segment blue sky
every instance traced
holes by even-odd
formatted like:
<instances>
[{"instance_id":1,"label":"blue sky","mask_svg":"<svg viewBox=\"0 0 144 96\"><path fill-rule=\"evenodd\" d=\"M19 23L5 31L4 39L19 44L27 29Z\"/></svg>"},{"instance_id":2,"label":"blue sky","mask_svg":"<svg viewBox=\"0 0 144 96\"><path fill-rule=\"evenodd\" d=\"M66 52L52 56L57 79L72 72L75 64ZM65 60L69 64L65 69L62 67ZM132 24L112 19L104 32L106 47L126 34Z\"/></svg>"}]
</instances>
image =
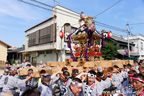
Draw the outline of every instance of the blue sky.
<instances>
[{"instance_id":1,"label":"blue sky","mask_svg":"<svg viewBox=\"0 0 144 96\"><path fill-rule=\"evenodd\" d=\"M52 16L52 12L38 8L22 3L16 0L0 0L0 31L1 35L0 36L0 40L1 40L12 46L20 47L23 44L25 44L25 33L24 31L33 26L47 19ZM122 1L112 8L104 13L100 15L95 19L98 21L107 24L124 29L126 29L126 23L139 23L144 22L144 0L122 0ZM119 0L56 0L60 3L58 4L79 13L82 11L86 14L84 15L94 16L107 8L118 1ZM139 33L144 35L144 24L142 25L130 25L132 33L136 35L140 34ZM97 25L97 30L99 31L103 29L110 31L110 29L113 33L125 36L127 36L127 34L107 28L102 27ZM53 0L38 0L51 5L54 6L54 4ZM29 0L24 0L27 1L32 2Z\"/></svg>"}]
</instances>

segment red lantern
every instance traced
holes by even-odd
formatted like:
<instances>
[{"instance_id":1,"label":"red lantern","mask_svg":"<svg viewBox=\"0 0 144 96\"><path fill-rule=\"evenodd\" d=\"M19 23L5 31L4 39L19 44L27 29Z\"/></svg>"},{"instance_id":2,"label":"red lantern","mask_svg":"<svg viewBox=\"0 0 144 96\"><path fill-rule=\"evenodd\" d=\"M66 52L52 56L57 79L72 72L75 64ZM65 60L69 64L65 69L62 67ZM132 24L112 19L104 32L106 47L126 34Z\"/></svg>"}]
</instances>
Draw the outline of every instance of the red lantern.
<instances>
[{"instance_id":1,"label":"red lantern","mask_svg":"<svg viewBox=\"0 0 144 96\"><path fill-rule=\"evenodd\" d=\"M73 48L76 49L79 47L76 45L74 45Z\"/></svg>"},{"instance_id":2,"label":"red lantern","mask_svg":"<svg viewBox=\"0 0 144 96\"><path fill-rule=\"evenodd\" d=\"M112 37L112 33L111 30L108 34L108 38L111 38Z\"/></svg>"},{"instance_id":3,"label":"red lantern","mask_svg":"<svg viewBox=\"0 0 144 96\"><path fill-rule=\"evenodd\" d=\"M86 18L84 16L84 14L85 13L81 12L80 18L82 19Z\"/></svg>"},{"instance_id":4,"label":"red lantern","mask_svg":"<svg viewBox=\"0 0 144 96\"><path fill-rule=\"evenodd\" d=\"M92 22L90 27L91 31L92 31L96 30L96 26L94 22Z\"/></svg>"},{"instance_id":5,"label":"red lantern","mask_svg":"<svg viewBox=\"0 0 144 96\"><path fill-rule=\"evenodd\" d=\"M97 43L96 48L99 48L99 45Z\"/></svg>"},{"instance_id":6,"label":"red lantern","mask_svg":"<svg viewBox=\"0 0 144 96\"><path fill-rule=\"evenodd\" d=\"M60 38L63 38L64 36L64 34L61 30L59 34Z\"/></svg>"}]
</instances>

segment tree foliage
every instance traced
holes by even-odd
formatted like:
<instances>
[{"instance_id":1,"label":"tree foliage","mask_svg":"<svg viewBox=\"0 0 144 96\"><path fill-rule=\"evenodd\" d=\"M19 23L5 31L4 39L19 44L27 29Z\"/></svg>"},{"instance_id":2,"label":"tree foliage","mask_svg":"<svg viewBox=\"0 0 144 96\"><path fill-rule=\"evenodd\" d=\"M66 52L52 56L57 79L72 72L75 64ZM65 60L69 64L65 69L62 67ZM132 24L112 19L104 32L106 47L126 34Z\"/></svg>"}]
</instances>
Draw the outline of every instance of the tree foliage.
<instances>
[{"instance_id":1,"label":"tree foliage","mask_svg":"<svg viewBox=\"0 0 144 96\"><path fill-rule=\"evenodd\" d=\"M24 43L22 46L17 48L18 49L25 48L25 47Z\"/></svg>"},{"instance_id":2,"label":"tree foliage","mask_svg":"<svg viewBox=\"0 0 144 96\"><path fill-rule=\"evenodd\" d=\"M105 42L106 45L104 49L103 47L102 53L102 57L106 60L111 60L115 58L118 54L118 50L117 52L118 48L116 45L115 46L113 42Z\"/></svg>"}]
</instances>

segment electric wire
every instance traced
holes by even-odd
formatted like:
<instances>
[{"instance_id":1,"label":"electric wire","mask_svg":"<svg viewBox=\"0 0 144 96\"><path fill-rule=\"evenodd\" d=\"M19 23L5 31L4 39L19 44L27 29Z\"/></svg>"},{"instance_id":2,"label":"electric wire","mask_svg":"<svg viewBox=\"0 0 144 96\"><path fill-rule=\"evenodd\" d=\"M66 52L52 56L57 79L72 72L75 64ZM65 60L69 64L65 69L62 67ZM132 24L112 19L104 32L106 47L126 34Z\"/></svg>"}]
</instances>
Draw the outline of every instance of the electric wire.
<instances>
[{"instance_id":1,"label":"electric wire","mask_svg":"<svg viewBox=\"0 0 144 96\"><path fill-rule=\"evenodd\" d=\"M102 14L116 5L123 0L119 0L119 1L109 7L96 15L93 17L97 17L97 16Z\"/></svg>"},{"instance_id":2,"label":"electric wire","mask_svg":"<svg viewBox=\"0 0 144 96\"><path fill-rule=\"evenodd\" d=\"M126 30L115 27L107 24L105 24L97 21L93 21L99 26L100 26L112 29L118 31L122 32L126 32ZM27 2L22 0L17 0L19 1L30 5L44 9L50 11L56 12L56 11L51 9L46 8L32 3ZM77 19L80 19L75 17L74 17L70 15L61 13L62 12L57 12L58 13L64 15ZM53 8L51 5L45 4L48 6ZM31 0L33 1L40 2L36 0L35 0ZM56 8L59 10L63 11L63 10ZM65 12L67 12L66 10ZM41 3L42 3L42 2L41 1ZM44 5L44 4L43 3L43 5ZM70 12L70 14L71 14L71 13ZM73 13L73 15L74 15L74 14Z\"/></svg>"}]
</instances>

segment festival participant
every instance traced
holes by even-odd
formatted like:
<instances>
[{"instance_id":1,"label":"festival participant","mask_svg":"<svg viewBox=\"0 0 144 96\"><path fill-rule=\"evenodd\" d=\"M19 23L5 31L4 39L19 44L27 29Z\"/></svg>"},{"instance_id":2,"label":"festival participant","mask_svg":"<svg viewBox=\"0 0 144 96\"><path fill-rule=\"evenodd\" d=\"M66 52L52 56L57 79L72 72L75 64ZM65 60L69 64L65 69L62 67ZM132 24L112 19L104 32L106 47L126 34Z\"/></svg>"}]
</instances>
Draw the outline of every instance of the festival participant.
<instances>
[{"instance_id":1,"label":"festival participant","mask_svg":"<svg viewBox=\"0 0 144 96\"><path fill-rule=\"evenodd\" d=\"M121 90L120 88L121 93L126 94L131 87L132 89L132 76L137 73L135 70L130 70L128 73L128 77L129 75L128 80L125 81L122 85Z\"/></svg>"},{"instance_id":2,"label":"festival participant","mask_svg":"<svg viewBox=\"0 0 144 96\"><path fill-rule=\"evenodd\" d=\"M10 63L8 62L5 63L5 68L9 70L7 71L11 71L12 70L10 66Z\"/></svg>"},{"instance_id":3,"label":"festival participant","mask_svg":"<svg viewBox=\"0 0 144 96\"><path fill-rule=\"evenodd\" d=\"M115 83L115 88L116 86L118 90L120 90L122 85L123 79L122 75L119 70L119 67L116 65L114 65L113 68L113 76L117 77L118 80L116 82L118 83Z\"/></svg>"},{"instance_id":4,"label":"festival participant","mask_svg":"<svg viewBox=\"0 0 144 96\"><path fill-rule=\"evenodd\" d=\"M62 72L67 71L68 71L68 68L67 67L63 67L61 70Z\"/></svg>"},{"instance_id":5,"label":"festival participant","mask_svg":"<svg viewBox=\"0 0 144 96\"><path fill-rule=\"evenodd\" d=\"M24 88L26 86L26 82L32 78L34 76L32 75L27 78L28 79L22 80L18 79L14 77L16 75L17 71L16 70L12 70L11 74L4 79L4 84L1 95L4 96L13 96L13 95L15 92L15 88Z\"/></svg>"},{"instance_id":6,"label":"festival participant","mask_svg":"<svg viewBox=\"0 0 144 96\"><path fill-rule=\"evenodd\" d=\"M103 86L104 86L102 82L101 84L101 80L104 76L105 75L101 72L97 72L96 74L96 78L95 82L101 86L103 90Z\"/></svg>"},{"instance_id":7,"label":"festival participant","mask_svg":"<svg viewBox=\"0 0 144 96\"><path fill-rule=\"evenodd\" d=\"M67 88L70 84L71 83L71 79L69 79L70 73L68 71L64 71L63 74L61 74L60 78L56 81L54 82L53 91L53 96L63 96L66 90L66 86Z\"/></svg>"},{"instance_id":8,"label":"festival participant","mask_svg":"<svg viewBox=\"0 0 144 96\"><path fill-rule=\"evenodd\" d=\"M21 63L21 68L26 68L27 63L25 59L24 58L22 65Z\"/></svg>"},{"instance_id":9,"label":"festival participant","mask_svg":"<svg viewBox=\"0 0 144 96\"><path fill-rule=\"evenodd\" d=\"M41 96L41 92L39 90L35 89L29 89L25 91L22 95L23 96Z\"/></svg>"},{"instance_id":10,"label":"festival participant","mask_svg":"<svg viewBox=\"0 0 144 96\"><path fill-rule=\"evenodd\" d=\"M83 96L98 96L102 94L102 88L99 84L95 82L96 76L96 72L92 70L88 72L88 81L83 83L82 87L83 91L82 89L83 92Z\"/></svg>"},{"instance_id":11,"label":"festival participant","mask_svg":"<svg viewBox=\"0 0 144 96\"><path fill-rule=\"evenodd\" d=\"M75 68L75 69L72 70L72 77L69 78L72 79L79 75L79 70Z\"/></svg>"},{"instance_id":12,"label":"festival participant","mask_svg":"<svg viewBox=\"0 0 144 96\"><path fill-rule=\"evenodd\" d=\"M27 62L26 68L33 68L34 66L29 62Z\"/></svg>"},{"instance_id":13,"label":"festival participant","mask_svg":"<svg viewBox=\"0 0 144 96\"><path fill-rule=\"evenodd\" d=\"M132 67L132 65L131 64L127 64L127 73Z\"/></svg>"},{"instance_id":14,"label":"festival participant","mask_svg":"<svg viewBox=\"0 0 144 96\"><path fill-rule=\"evenodd\" d=\"M42 77L42 75L46 74L46 71L45 70L41 70L39 73L40 77L38 81L38 87L41 83Z\"/></svg>"},{"instance_id":15,"label":"festival participant","mask_svg":"<svg viewBox=\"0 0 144 96\"><path fill-rule=\"evenodd\" d=\"M4 74L0 76L0 96L1 96L1 93L4 85L4 81L7 76L8 76L9 72L8 68L7 70L6 68L4 71Z\"/></svg>"},{"instance_id":16,"label":"festival participant","mask_svg":"<svg viewBox=\"0 0 144 96\"><path fill-rule=\"evenodd\" d=\"M26 84L27 88L30 89L36 89L38 85L38 79L36 78L31 78ZM28 76L25 78L28 78L32 73L33 75L33 69L29 69L28 72Z\"/></svg>"},{"instance_id":17,"label":"festival participant","mask_svg":"<svg viewBox=\"0 0 144 96\"><path fill-rule=\"evenodd\" d=\"M122 83L127 80L128 76L128 74L126 70L125 69L121 69L121 74L123 79Z\"/></svg>"},{"instance_id":18,"label":"festival participant","mask_svg":"<svg viewBox=\"0 0 144 96\"><path fill-rule=\"evenodd\" d=\"M51 75L45 74L46 75L42 75L42 82L38 87L37 89L41 92L41 96L52 96L52 86Z\"/></svg>"},{"instance_id":19,"label":"festival participant","mask_svg":"<svg viewBox=\"0 0 144 96\"><path fill-rule=\"evenodd\" d=\"M31 64L27 64L26 67L27 68L31 68Z\"/></svg>"},{"instance_id":20,"label":"festival participant","mask_svg":"<svg viewBox=\"0 0 144 96\"><path fill-rule=\"evenodd\" d=\"M142 74L138 73L139 74L134 74L132 78L133 82L132 81L133 86L134 87L128 90L126 95L122 94L119 95L122 96L144 96L144 86L143 88L144 84L144 76Z\"/></svg>"},{"instance_id":21,"label":"festival participant","mask_svg":"<svg viewBox=\"0 0 144 96\"><path fill-rule=\"evenodd\" d=\"M38 79L34 78L31 78L30 80L26 82L26 87L21 88L20 95L20 96L28 89L36 89L38 86ZM33 74L33 69L28 69L28 76L25 77L27 78Z\"/></svg>"},{"instance_id":22,"label":"festival participant","mask_svg":"<svg viewBox=\"0 0 144 96\"><path fill-rule=\"evenodd\" d=\"M137 73L139 73L139 66L138 62L136 62L135 67Z\"/></svg>"},{"instance_id":23,"label":"festival participant","mask_svg":"<svg viewBox=\"0 0 144 96\"><path fill-rule=\"evenodd\" d=\"M46 66L47 65L43 64L43 61L40 61L40 63L39 67L45 68Z\"/></svg>"},{"instance_id":24,"label":"festival participant","mask_svg":"<svg viewBox=\"0 0 144 96\"><path fill-rule=\"evenodd\" d=\"M116 85L117 85L119 80L118 79L116 75L113 75L113 67L109 67L107 68L108 76L107 76L109 80L110 78L111 83L110 87L105 89L104 91L107 91L103 93L106 93L107 92L111 94L115 93L116 89Z\"/></svg>"},{"instance_id":25,"label":"festival participant","mask_svg":"<svg viewBox=\"0 0 144 96\"><path fill-rule=\"evenodd\" d=\"M144 76L144 66L140 66L139 68L139 72Z\"/></svg>"},{"instance_id":26,"label":"festival participant","mask_svg":"<svg viewBox=\"0 0 144 96\"><path fill-rule=\"evenodd\" d=\"M71 86L66 87L66 91L63 96L85 96L83 95L82 94L82 81L78 78L73 78L73 80L70 85Z\"/></svg>"},{"instance_id":27,"label":"festival participant","mask_svg":"<svg viewBox=\"0 0 144 96\"><path fill-rule=\"evenodd\" d=\"M109 88L111 86L111 82L109 78L108 77L107 78L108 74L107 70L103 70L102 72L104 75L101 79L101 83L103 90Z\"/></svg>"},{"instance_id":28,"label":"festival participant","mask_svg":"<svg viewBox=\"0 0 144 96\"><path fill-rule=\"evenodd\" d=\"M126 70L127 72L127 65L124 64L123 67L125 72Z\"/></svg>"}]
</instances>

